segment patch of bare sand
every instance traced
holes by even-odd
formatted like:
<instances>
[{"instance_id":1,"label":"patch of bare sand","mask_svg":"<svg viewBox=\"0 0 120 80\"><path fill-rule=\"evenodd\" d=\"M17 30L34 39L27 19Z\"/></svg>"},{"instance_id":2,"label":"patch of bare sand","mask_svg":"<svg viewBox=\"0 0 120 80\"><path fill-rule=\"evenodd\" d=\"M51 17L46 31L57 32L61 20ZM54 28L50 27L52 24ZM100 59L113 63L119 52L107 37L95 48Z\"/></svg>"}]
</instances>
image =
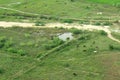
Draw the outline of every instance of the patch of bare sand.
<instances>
[{"instance_id":1,"label":"patch of bare sand","mask_svg":"<svg viewBox=\"0 0 120 80\"><path fill-rule=\"evenodd\" d=\"M10 27L17 26L24 27L28 27L41 28L48 28L46 27L51 28L59 27L60 28L61 27L70 29L71 28L75 28L85 30L91 30L89 31L96 30L101 30L105 31L108 35L107 36L111 39L119 43L120 43L120 40L119 40L115 38L111 35L111 30L110 32L109 27L100 26L88 25L82 25L75 23L70 24L66 23L48 23L44 25L46 26L35 26L35 23L28 23L16 22L12 22L0 21L0 26L5 28Z\"/></svg>"}]
</instances>

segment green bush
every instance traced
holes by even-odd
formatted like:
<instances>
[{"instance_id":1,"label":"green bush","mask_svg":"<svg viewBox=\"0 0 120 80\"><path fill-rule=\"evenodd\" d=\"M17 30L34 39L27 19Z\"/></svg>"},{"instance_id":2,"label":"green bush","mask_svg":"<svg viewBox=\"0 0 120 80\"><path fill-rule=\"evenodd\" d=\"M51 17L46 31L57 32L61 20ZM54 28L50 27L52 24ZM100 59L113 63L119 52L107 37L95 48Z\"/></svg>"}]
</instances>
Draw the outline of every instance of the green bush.
<instances>
[{"instance_id":1,"label":"green bush","mask_svg":"<svg viewBox=\"0 0 120 80\"><path fill-rule=\"evenodd\" d=\"M20 49L16 52L22 56L26 55L26 52L24 50Z\"/></svg>"},{"instance_id":2,"label":"green bush","mask_svg":"<svg viewBox=\"0 0 120 80\"><path fill-rule=\"evenodd\" d=\"M4 45L5 48L9 48L9 47L13 46L13 41L11 40L9 40L5 42Z\"/></svg>"},{"instance_id":3,"label":"green bush","mask_svg":"<svg viewBox=\"0 0 120 80\"><path fill-rule=\"evenodd\" d=\"M113 24L110 22L104 22L103 24L104 26L111 25Z\"/></svg>"},{"instance_id":4,"label":"green bush","mask_svg":"<svg viewBox=\"0 0 120 80\"><path fill-rule=\"evenodd\" d=\"M43 45L46 50L49 50L55 47L64 43L64 41L63 41L58 38L53 38L52 42L51 42L47 44Z\"/></svg>"},{"instance_id":5,"label":"green bush","mask_svg":"<svg viewBox=\"0 0 120 80\"><path fill-rule=\"evenodd\" d=\"M81 20L80 19L79 24L84 24L84 22L85 21Z\"/></svg>"},{"instance_id":6,"label":"green bush","mask_svg":"<svg viewBox=\"0 0 120 80\"><path fill-rule=\"evenodd\" d=\"M69 19L66 19L62 21L65 23L73 23L73 20Z\"/></svg>"},{"instance_id":7,"label":"green bush","mask_svg":"<svg viewBox=\"0 0 120 80\"><path fill-rule=\"evenodd\" d=\"M0 37L0 48L4 48L2 47L7 48L8 48L12 46L13 44L13 43L12 39L8 39L5 37Z\"/></svg>"},{"instance_id":8,"label":"green bush","mask_svg":"<svg viewBox=\"0 0 120 80\"><path fill-rule=\"evenodd\" d=\"M102 24L99 22L96 22L93 24L98 26Z\"/></svg>"},{"instance_id":9,"label":"green bush","mask_svg":"<svg viewBox=\"0 0 120 80\"><path fill-rule=\"evenodd\" d=\"M35 24L35 26L45 26L45 23L37 21Z\"/></svg>"},{"instance_id":10,"label":"green bush","mask_svg":"<svg viewBox=\"0 0 120 80\"><path fill-rule=\"evenodd\" d=\"M0 42L4 42L3 43L7 40L5 36L1 36L3 37L0 37Z\"/></svg>"},{"instance_id":11,"label":"green bush","mask_svg":"<svg viewBox=\"0 0 120 80\"><path fill-rule=\"evenodd\" d=\"M82 41L88 40L92 37L88 34L83 34L85 35L81 35L78 39L79 40L84 40Z\"/></svg>"},{"instance_id":12,"label":"green bush","mask_svg":"<svg viewBox=\"0 0 120 80\"><path fill-rule=\"evenodd\" d=\"M7 48L7 51L11 53L17 53L17 49L15 48L9 47L11 48Z\"/></svg>"},{"instance_id":13,"label":"green bush","mask_svg":"<svg viewBox=\"0 0 120 80\"><path fill-rule=\"evenodd\" d=\"M104 31L102 30L101 29L100 34L106 36L108 34Z\"/></svg>"},{"instance_id":14,"label":"green bush","mask_svg":"<svg viewBox=\"0 0 120 80\"><path fill-rule=\"evenodd\" d=\"M3 74L5 70L2 68L0 68L0 74Z\"/></svg>"},{"instance_id":15,"label":"green bush","mask_svg":"<svg viewBox=\"0 0 120 80\"><path fill-rule=\"evenodd\" d=\"M53 39L53 43L56 45L59 45L65 42L63 42L63 41L56 37Z\"/></svg>"},{"instance_id":16,"label":"green bush","mask_svg":"<svg viewBox=\"0 0 120 80\"><path fill-rule=\"evenodd\" d=\"M73 34L79 34L83 32L82 30L79 30L75 28L72 28L71 31Z\"/></svg>"},{"instance_id":17,"label":"green bush","mask_svg":"<svg viewBox=\"0 0 120 80\"><path fill-rule=\"evenodd\" d=\"M114 46L113 45L109 45L109 49L112 50L114 49Z\"/></svg>"},{"instance_id":18,"label":"green bush","mask_svg":"<svg viewBox=\"0 0 120 80\"><path fill-rule=\"evenodd\" d=\"M1 37L0 38L0 48L3 48L7 39L5 38L7 37L3 36Z\"/></svg>"},{"instance_id":19,"label":"green bush","mask_svg":"<svg viewBox=\"0 0 120 80\"><path fill-rule=\"evenodd\" d=\"M24 35L27 39L28 38L31 36L29 33L25 33Z\"/></svg>"},{"instance_id":20,"label":"green bush","mask_svg":"<svg viewBox=\"0 0 120 80\"><path fill-rule=\"evenodd\" d=\"M120 47L119 46L115 46L110 44L109 47L110 50L116 50L120 51Z\"/></svg>"}]
</instances>

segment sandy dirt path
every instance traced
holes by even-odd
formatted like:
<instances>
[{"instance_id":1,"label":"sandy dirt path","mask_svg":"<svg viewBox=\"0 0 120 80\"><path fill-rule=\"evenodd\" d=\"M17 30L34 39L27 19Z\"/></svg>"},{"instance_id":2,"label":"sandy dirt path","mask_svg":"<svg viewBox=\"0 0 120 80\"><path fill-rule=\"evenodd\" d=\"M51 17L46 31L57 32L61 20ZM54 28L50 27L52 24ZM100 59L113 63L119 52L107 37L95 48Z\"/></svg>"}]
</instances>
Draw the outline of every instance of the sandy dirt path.
<instances>
[{"instance_id":1,"label":"sandy dirt path","mask_svg":"<svg viewBox=\"0 0 120 80\"><path fill-rule=\"evenodd\" d=\"M70 29L71 28L75 28L83 30L91 30L89 31L96 30L101 30L105 31L108 35L107 36L111 39L119 43L120 43L120 40L119 40L115 38L111 35L111 31L109 30L109 26L101 26L87 25L82 25L75 23L71 24L65 23L48 23L44 25L46 26L35 26L35 23L28 23L16 22L12 22L0 21L0 26L5 28L10 27L17 26L24 27L28 27L41 28L50 28L61 27Z\"/></svg>"}]
</instances>

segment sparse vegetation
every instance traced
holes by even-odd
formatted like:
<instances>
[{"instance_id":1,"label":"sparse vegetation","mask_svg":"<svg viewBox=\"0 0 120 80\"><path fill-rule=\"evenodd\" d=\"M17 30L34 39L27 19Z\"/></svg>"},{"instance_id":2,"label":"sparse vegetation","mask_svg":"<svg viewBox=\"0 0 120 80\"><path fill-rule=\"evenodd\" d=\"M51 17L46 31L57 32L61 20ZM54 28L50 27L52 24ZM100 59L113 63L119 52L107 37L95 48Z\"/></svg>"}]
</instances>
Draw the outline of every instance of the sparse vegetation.
<instances>
[{"instance_id":1,"label":"sparse vegetation","mask_svg":"<svg viewBox=\"0 0 120 80\"><path fill-rule=\"evenodd\" d=\"M0 75L4 73L5 70L2 68L0 68Z\"/></svg>"},{"instance_id":2,"label":"sparse vegetation","mask_svg":"<svg viewBox=\"0 0 120 80\"><path fill-rule=\"evenodd\" d=\"M111 39L107 30L107 26L112 29L115 25L119 30L120 10L119 11L120 6L120 0L63 0L0 0L0 18L1 22L4 21L12 21L30 23L34 23L34 28L27 27L23 28L14 24L10 29L5 26L0 27L0 80L119 80L120 78L120 70L119 72L120 66L120 47L119 43L120 37L119 31L116 31L116 33L112 33L113 37ZM58 37L63 33L73 33L72 37L74 38L72 40L69 36L65 42ZM56 23L55 28L44 28L48 25L47 23ZM100 27L99 31L92 29L87 30L87 24L91 28L92 24L98 26L92 26L98 29ZM75 26L77 28L66 29L69 25ZM78 30L83 28L86 30ZM50 27L55 27L53 26L50 24ZM44 27L38 27L42 25ZM66 26L66 28L63 27Z\"/></svg>"},{"instance_id":3,"label":"sparse vegetation","mask_svg":"<svg viewBox=\"0 0 120 80\"><path fill-rule=\"evenodd\" d=\"M73 20L69 19L66 19L62 21L65 23L73 23Z\"/></svg>"},{"instance_id":4,"label":"sparse vegetation","mask_svg":"<svg viewBox=\"0 0 120 80\"><path fill-rule=\"evenodd\" d=\"M95 55L102 55L105 50L107 54L108 53L110 52L111 54L118 51L119 53L120 46L115 46L113 45L116 45L116 42L113 41L104 36L106 33L102 31L98 32L80 31L82 30L73 29L69 30L65 29L53 28L52 29L44 28L19 28L15 27L17 28L6 28L0 29L0 41L5 44L0 49L0 55L6 57L1 59L5 59L5 60L1 60L0 63L4 61L10 57L8 56L5 55L14 55L13 59L14 60L15 63L12 63L9 61L12 60L12 59L8 60L7 60L7 64L10 64L8 69L7 72L9 72L13 73L15 72L11 72L11 68L15 68L12 71L16 70L15 73L19 72L21 69L25 69L25 71L33 66L29 66L35 62L36 68L26 73L25 73L19 77L16 78L21 79L27 80L30 77L23 77L26 76L29 74L33 76L32 77L35 79L37 78L34 78L34 74L41 72L46 73L46 75L41 74L40 76L39 74L39 78L40 80L42 76L45 80L47 76L47 78L51 78L47 75L50 75L49 72L55 72L57 73L62 70L62 73L66 73L66 72L67 71L63 69L69 68L69 69L73 67L73 70L75 71L71 71L71 74L73 74L73 77L71 78L76 78L82 79L78 76L82 73L81 70L87 70L85 71L91 72L91 69L92 67L92 70L96 70L97 72L101 71L101 73L98 78L94 78L91 76L89 77L93 80L102 78L102 76L101 74L106 74L100 70L104 70L99 66L103 66L105 65L97 64L95 63L100 63L97 59L93 61L93 58L91 57L95 57ZM75 32L74 37L78 39L76 39L71 41L69 41L68 40L69 44L57 38L57 36L53 36L52 39L49 38L51 38L50 36L54 34L54 35L62 32L66 32L70 31ZM44 56L46 57L41 60L44 62L37 63L37 61L34 61L34 59L39 58L48 52L49 53L50 52L51 54ZM56 76L51 76L55 78L55 80L62 77L55 74L54 75ZM63 77L61 78L67 80L69 77L69 73L65 74L67 75L67 77ZM4 68L8 68L6 64L0 64L2 65L6 65ZM84 66L85 64L89 65L90 69L86 66ZM1 79L6 78L4 79L8 78L7 76L5 77L1 77ZM82 66L81 66L82 62L84 62L86 63ZM40 66L36 66L41 64L44 63L44 65ZM84 78L88 78L87 74L83 74L87 76ZM19 67L18 69L17 66L14 66L12 65L18 65ZM109 44L110 42L113 46L110 45ZM24 56L26 57L22 58L20 58ZM56 70L52 70L55 68L56 68ZM80 64L78 64L78 61L79 61ZM94 67L93 64L96 64ZM42 70L46 70L47 71L42 71ZM5 75L8 73L4 73ZM78 60L77 61L73 61L76 60ZM81 67L79 68L80 67L76 67L79 66ZM83 67L85 68L83 69L82 67ZM37 48L36 46L37 43ZM47 68L48 70L45 69ZM44 32L44 36L43 34ZM19 61L20 59L20 63ZM36 70L37 68L37 72Z\"/></svg>"},{"instance_id":5,"label":"sparse vegetation","mask_svg":"<svg viewBox=\"0 0 120 80\"><path fill-rule=\"evenodd\" d=\"M100 34L106 36L108 34L104 31L102 30L101 29Z\"/></svg>"},{"instance_id":6,"label":"sparse vegetation","mask_svg":"<svg viewBox=\"0 0 120 80\"><path fill-rule=\"evenodd\" d=\"M44 26L45 24L45 23L37 21L35 24L35 26Z\"/></svg>"},{"instance_id":7,"label":"sparse vegetation","mask_svg":"<svg viewBox=\"0 0 120 80\"><path fill-rule=\"evenodd\" d=\"M72 28L70 31L74 34L76 35L77 34L83 33L83 31L75 28Z\"/></svg>"}]
</instances>

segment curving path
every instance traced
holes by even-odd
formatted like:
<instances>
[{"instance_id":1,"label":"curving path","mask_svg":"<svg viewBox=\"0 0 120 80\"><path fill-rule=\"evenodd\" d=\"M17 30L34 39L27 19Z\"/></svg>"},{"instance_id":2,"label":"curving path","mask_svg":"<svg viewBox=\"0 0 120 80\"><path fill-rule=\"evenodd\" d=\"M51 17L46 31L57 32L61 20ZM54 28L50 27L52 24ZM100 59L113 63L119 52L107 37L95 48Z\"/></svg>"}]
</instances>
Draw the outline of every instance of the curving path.
<instances>
[{"instance_id":1,"label":"curving path","mask_svg":"<svg viewBox=\"0 0 120 80\"><path fill-rule=\"evenodd\" d=\"M15 12L18 12L23 14L28 14L28 15L36 15L37 16L41 15L39 13L25 12L25 11L21 11L21 10L13 9L14 8L2 7L2 6L0 6L0 9L3 9L3 10L15 11ZM89 21L115 21L115 20L91 20L92 18ZM76 20L79 21L79 20L86 20L83 18L84 19L68 18L76 21ZM60 19L67 19L62 17L59 17ZM50 16L50 15L44 15L44 16ZM119 17L119 16L113 16L113 17ZM105 17L109 19L110 17ZM112 16L111 16L112 17Z\"/></svg>"},{"instance_id":2,"label":"curving path","mask_svg":"<svg viewBox=\"0 0 120 80\"><path fill-rule=\"evenodd\" d=\"M46 26L35 26L35 23L28 23L16 22L12 22L0 21L0 27L4 27L4 28L16 26L20 26L25 28L26 27L42 28L47 28L45 27L51 28L60 27L58 28L62 27L70 29L71 28L75 28L85 30L91 30L89 31L97 30L101 30L105 31L108 35L107 36L111 39L119 43L120 43L120 40L119 40L115 38L111 35L111 31L107 28L110 26L101 26L87 25L82 25L75 23L71 24L65 23L48 23L44 25Z\"/></svg>"},{"instance_id":3,"label":"curving path","mask_svg":"<svg viewBox=\"0 0 120 80\"><path fill-rule=\"evenodd\" d=\"M25 12L20 10L9 8L5 7L1 7L0 5L0 9L8 10L17 12L25 14L36 15L40 15L36 13Z\"/></svg>"}]
</instances>

